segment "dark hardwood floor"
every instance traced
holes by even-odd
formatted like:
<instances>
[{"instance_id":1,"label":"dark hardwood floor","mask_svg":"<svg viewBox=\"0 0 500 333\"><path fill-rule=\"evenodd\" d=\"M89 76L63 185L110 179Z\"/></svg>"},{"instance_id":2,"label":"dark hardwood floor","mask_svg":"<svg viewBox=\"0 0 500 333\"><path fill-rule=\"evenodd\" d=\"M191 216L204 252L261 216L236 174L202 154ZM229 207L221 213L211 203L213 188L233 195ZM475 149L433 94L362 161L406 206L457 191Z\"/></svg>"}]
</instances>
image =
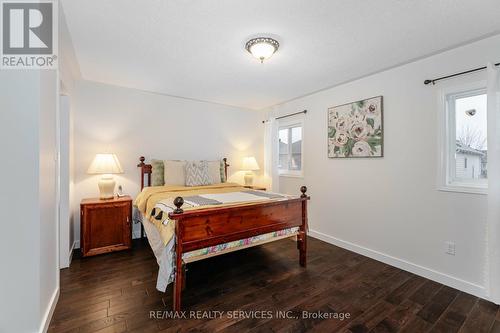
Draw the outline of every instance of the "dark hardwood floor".
<instances>
[{"instance_id":1,"label":"dark hardwood floor","mask_svg":"<svg viewBox=\"0 0 500 333\"><path fill-rule=\"evenodd\" d=\"M205 260L188 265L187 286L183 296L183 308L188 311L188 319L150 319L150 311L170 311L172 299L170 286L165 295L155 289L157 270L156 261L147 243L136 242L133 250L83 259L74 259L70 268L61 271L61 294L48 332L169 332L173 331L222 332L306 332L500 332L500 310L494 304L429 280L309 237L308 266L306 270L299 266L295 242L284 240ZM350 318L320 318L294 319L302 316L302 311L332 315L350 314ZM205 311L194 314L215 316L215 311L225 311L221 318L189 318L189 311ZM277 318L276 311L287 315L292 318Z\"/></svg>"}]
</instances>

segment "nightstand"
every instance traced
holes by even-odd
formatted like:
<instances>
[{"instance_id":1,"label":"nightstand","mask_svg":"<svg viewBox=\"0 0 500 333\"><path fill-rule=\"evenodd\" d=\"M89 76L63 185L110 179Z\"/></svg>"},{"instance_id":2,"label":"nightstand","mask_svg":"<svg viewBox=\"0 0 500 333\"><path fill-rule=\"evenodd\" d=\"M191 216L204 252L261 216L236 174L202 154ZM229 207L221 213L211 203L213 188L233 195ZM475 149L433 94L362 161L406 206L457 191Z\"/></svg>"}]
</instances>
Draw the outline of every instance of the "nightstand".
<instances>
[{"instance_id":1,"label":"nightstand","mask_svg":"<svg viewBox=\"0 0 500 333\"><path fill-rule=\"evenodd\" d=\"M116 197L108 200L94 199L83 199L81 203L80 240L81 253L83 257L123 250L130 249L132 242L132 199L129 195L122 197Z\"/></svg>"},{"instance_id":2,"label":"nightstand","mask_svg":"<svg viewBox=\"0 0 500 333\"><path fill-rule=\"evenodd\" d=\"M243 185L243 187L255 190L261 190L266 191L266 187L259 186L253 185Z\"/></svg>"}]
</instances>

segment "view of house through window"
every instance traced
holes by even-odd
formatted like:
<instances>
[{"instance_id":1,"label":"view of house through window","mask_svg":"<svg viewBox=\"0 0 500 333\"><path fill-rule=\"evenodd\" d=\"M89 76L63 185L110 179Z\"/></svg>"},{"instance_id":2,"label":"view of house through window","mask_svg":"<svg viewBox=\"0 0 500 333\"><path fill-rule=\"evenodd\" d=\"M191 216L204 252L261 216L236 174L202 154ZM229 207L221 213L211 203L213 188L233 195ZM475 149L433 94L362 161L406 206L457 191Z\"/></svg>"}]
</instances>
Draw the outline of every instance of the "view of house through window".
<instances>
[{"instance_id":1,"label":"view of house through window","mask_svg":"<svg viewBox=\"0 0 500 333\"><path fill-rule=\"evenodd\" d=\"M281 172L285 173L290 172L288 173L300 172L302 169L302 125L293 125L286 127L279 127L279 162L278 167Z\"/></svg>"},{"instance_id":2,"label":"view of house through window","mask_svg":"<svg viewBox=\"0 0 500 333\"><path fill-rule=\"evenodd\" d=\"M454 110L455 127L454 174L455 180L472 182L477 181L484 181L487 177L487 98L484 91L475 91L464 94L454 96L451 100L453 104L449 110Z\"/></svg>"}]
</instances>

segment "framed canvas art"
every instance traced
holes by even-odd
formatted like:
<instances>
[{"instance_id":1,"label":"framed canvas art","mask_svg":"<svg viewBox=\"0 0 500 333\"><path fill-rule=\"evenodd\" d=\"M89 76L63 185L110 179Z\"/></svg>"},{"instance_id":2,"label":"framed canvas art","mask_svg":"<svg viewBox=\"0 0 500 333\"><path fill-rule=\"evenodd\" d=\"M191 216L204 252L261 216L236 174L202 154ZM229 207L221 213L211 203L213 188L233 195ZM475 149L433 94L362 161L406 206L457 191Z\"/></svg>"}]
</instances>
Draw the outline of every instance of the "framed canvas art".
<instances>
[{"instance_id":1,"label":"framed canvas art","mask_svg":"<svg viewBox=\"0 0 500 333\"><path fill-rule=\"evenodd\" d=\"M383 97L379 96L329 108L328 111L328 158L383 157Z\"/></svg>"}]
</instances>

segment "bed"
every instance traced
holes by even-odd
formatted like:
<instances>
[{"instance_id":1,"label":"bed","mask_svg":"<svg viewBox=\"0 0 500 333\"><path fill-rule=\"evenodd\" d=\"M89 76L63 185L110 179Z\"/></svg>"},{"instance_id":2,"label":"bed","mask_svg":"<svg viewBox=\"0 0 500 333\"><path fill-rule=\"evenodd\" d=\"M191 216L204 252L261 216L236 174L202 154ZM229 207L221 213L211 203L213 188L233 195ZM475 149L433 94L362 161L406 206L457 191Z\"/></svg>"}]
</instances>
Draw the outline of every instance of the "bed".
<instances>
[{"instance_id":1,"label":"bed","mask_svg":"<svg viewBox=\"0 0 500 333\"><path fill-rule=\"evenodd\" d=\"M307 188L302 185L300 195L293 196L249 189L237 184L225 182L200 186L167 185L161 186L150 186L154 165L145 163L145 158L141 157L138 166L141 171L141 192L134 202L141 221L141 237L144 230L159 264L159 271L157 289L164 292L169 283L173 281L173 309L179 312L181 308L181 295L185 279L185 265L191 262L266 243L292 237L296 240L299 253L299 265L306 267L307 237L307 201L311 198L306 194ZM221 165L222 178L227 179L227 159L223 158Z\"/></svg>"}]
</instances>

